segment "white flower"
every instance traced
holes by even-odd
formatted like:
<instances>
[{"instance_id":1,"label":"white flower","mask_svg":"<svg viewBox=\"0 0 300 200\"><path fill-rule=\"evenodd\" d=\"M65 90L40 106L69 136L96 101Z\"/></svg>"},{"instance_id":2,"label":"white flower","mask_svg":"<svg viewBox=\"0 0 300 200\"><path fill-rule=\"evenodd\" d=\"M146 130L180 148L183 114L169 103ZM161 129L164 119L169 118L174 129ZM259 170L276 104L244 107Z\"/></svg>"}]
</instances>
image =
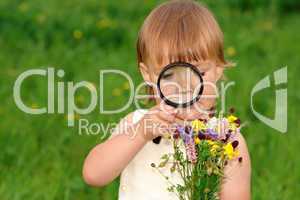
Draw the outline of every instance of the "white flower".
<instances>
[{"instance_id":1,"label":"white flower","mask_svg":"<svg viewBox=\"0 0 300 200\"><path fill-rule=\"evenodd\" d=\"M215 117L213 117L209 119L207 123L207 128L215 130L216 126L217 128L218 123L218 119Z\"/></svg>"}]
</instances>

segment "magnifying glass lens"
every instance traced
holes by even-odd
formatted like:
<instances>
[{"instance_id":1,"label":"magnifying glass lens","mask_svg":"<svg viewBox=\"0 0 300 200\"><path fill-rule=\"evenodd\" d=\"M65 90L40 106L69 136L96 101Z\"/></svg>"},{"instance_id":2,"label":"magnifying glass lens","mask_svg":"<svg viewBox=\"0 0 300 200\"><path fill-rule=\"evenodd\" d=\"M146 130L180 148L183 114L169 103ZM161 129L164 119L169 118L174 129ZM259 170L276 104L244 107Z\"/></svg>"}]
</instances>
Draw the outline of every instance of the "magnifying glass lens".
<instances>
[{"instance_id":1,"label":"magnifying glass lens","mask_svg":"<svg viewBox=\"0 0 300 200\"><path fill-rule=\"evenodd\" d=\"M194 66L190 65L184 65L178 64L180 65L172 65L161 72L159 82L159 87L161 95L165 100L168 104L172 104L174 106L184 106L190 105L196 101L197 101L199 97L202 93L203 87L203 81L201 75Z\"/></svg>"}]
</instances>

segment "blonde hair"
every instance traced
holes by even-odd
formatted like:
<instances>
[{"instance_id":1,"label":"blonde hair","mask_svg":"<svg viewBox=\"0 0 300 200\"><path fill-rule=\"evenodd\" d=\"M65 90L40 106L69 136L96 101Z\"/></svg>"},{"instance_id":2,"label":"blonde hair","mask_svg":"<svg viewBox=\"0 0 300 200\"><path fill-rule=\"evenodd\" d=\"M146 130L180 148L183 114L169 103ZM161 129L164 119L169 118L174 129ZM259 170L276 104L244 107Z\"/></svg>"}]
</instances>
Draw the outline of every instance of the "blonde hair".
<instances>
[{"instance_id":1,"label":"blonde hair","mask_svg":"<svg viewBox=\"0 0 300 200\"><path fill-rule=\"evenodd\" d=\"M217 66L225 66L229 65L229 62L225 61L223 47L223 34L212 13L204 6L197 2L190 0L171 0L156 7L148 16L145 20L139 32L136 46L137 48L137 59L138 65L141 61L148 64L150 60L160 66L166 58L168 62L179 61L185 61L187 62L192 60L199 61L206 61L210 60L215 62Z\"/></svg>"}]
</instances>

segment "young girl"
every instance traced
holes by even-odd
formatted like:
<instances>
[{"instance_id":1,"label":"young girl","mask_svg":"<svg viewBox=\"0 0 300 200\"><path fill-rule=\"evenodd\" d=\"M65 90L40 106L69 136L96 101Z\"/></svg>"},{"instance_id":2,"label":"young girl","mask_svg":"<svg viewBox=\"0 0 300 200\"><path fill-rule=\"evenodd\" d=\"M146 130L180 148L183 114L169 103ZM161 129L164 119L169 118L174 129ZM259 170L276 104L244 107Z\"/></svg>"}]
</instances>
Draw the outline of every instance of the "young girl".
<instances>
[{"instance_id":1,"label":"young girl","mask_svg":"<svg viewBox=\"0 0 300 200\"><path fill-rule=\"evenodd\" d=\"M137 110L123 118L109 140L94 147L86 158L83 169L83 175L85 182L93 186L103 186L109 183L121 174L119 193L119 200L172 200L179 199L172 193L167 191L167 182L156 170L151 167L151 163L158 163L161 155L172 151L172 145L164 137L160 140L152 140L159 136L164 136L164 132L158 129L162 126L166 127L173 124L200 118L207 118L205 112L200 112L196 109L196 105L204 110L213 110L216 99L210 97L216 94L214 86L221 77L224 69L229 64L224 60L223 49L223 37L220 29L212 14L208 9L196 2L189 0L168 1L154 9L146 19L139 33L137 44L137 57L140 71L146 83L156 83L159 74L164 66L172 62L181 61L190 63L198 67L200 71L204 73L203 77L204 81L211 84L205 84L202 97L198 102L187 109L177 109L163 104L159 98L154 99L158 105L148 110ZM226 167L225 172L226 179L222 185L220 196L220 200L250 200L250 161L246 144L242 135L238 135L239 144L238 148L243 160L242 164L229 163ZM172 181L179 181L178 174L172 174ZM158 91L153 87L152 92L156 97ZM209 94L210 98L203 98Z\"/></svg>"}]
</instances>

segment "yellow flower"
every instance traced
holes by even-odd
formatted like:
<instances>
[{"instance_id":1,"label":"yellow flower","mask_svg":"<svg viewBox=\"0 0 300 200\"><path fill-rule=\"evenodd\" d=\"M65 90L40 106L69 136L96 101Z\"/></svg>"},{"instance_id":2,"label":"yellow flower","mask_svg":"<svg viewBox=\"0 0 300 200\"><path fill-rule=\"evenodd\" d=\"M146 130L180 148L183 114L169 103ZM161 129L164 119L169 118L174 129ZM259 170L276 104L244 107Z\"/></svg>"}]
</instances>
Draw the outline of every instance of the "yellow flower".
<instances>
[{"instance_id":1,"label":"yellow flower","mask_svg":"<svg viewBox=\"0 0 300 200\"><path fill-rule=\"evenodd\" d=\"M201 142L199 138L197 137L194 138L195 144L199 144Z\"/></svg>"},{"instance_id":2,"label":"yellow flower","mask_svg":"<svg viewBox=\"0 0 300 200\"><path fill-rule=\"evenodd\" d=\"M112 95L115 96L120 96L122 93L121 89L117 88L114 88L112 92Z\"/></svg>"},{"instance_id":3,"label":"yellow flower","mask_svg":"<svg viewBox=\"0 0 300 200\"><path fill-rule=\"evenodd\" d=\"M82 38L83 34L82 31L78 30L76 30L73 32L73 36L75 39L79 39L78 40Z\"/></svg>"},{"instance_id":4,"label":"yellow flower","mask_svg":"<svg viewBox=\"0 0 300 200\"><path fill-rule=\"evenodd\" d=\"M211 140L207 140L208 144L211 145L215 145L213 144L217 143Z\"/></svg>"},{"instance_id":5,"label":"yellow flower","mask_svg":"<svg viewBox=\"0 0 300 200\"><path fill-rule=\"evenodd\" d=\"M197 119L195 120L193 120L191 124L192 127L196 132L200 130L206 129L206 125L201 121Z\"/></svg>"},{"instance_id":6,"label":"yellow flower","mask_svg":"<svg viewBox=\"0 0 300 200\"><path fill-rule=\"evenodd\" d=\"M112 27L114 26L114 22L112 20L108 18L102 18L104 19L100 19L96 24L96 26L100 29L105 28Z\"/></svg>"},{"instance_id":7,"label":"yellow flower","mask_svg":"<svg viewBox=\"0 0 300 200\"><path fill-rule=\"evenodd\" d=\"M208 140L207 141L210 146L211 146L210 151L212 155L216 155L215 154L219 148L220 147L218 143L214 141Z\"/></svg>"},{"instance_id":8,"label":"yellow flower","mask_svg":"<svg viewBox=\"0 0 300 200\"><path fill-rule=\"evenodd\" d=\"M228 156L229 159L233 159L235 157L239 155L239 152L232 147L231 143L229 143L227 144L223 147L225 151L224 152L225 155Z\"/></svg>"},{"instance_id":9,"label":"yellow flower","mask_svg":"<svg viewBox=\"0 0 300 200\"><path fill-rule=\"evenodd\" d=\"M76 102L81 103L85 102L84 101L84 96L82 95L78 95L80 96L76 96L76 100L75 98Z\"/></svg>"},{"instance_id":10,"label":"yellow flower","mask_svg":"<svg viewBox=\"0 0 300 200\"><path fill-rule=\"evenodd\" d=\"M163 134L163 138L166 139L171 139L171 134L167 132Z\"/></svg>"},{"instance_id":11,"label":"yellow flower","mask_svg":"<svg viewBox=\"0 0 300 200\"><path fill-rule=\"evenodd\" d=\"M236 131L237 127L238 126L234 123L230 123L229 125L229 129L233 130L231 131Z\"/></svg>"},{"instance_id":12,"label":"yellow flower","mask_svg":"<svg viewBox=\"0 0 300 200\"><path fill-rule=\"evenodd\" d=\"M123 88L126 90L128 90L130 87L129 83L127 82L126 81L123 85Z\"/></svg>"},{"instance_id":13,"label":"yellow flower","mask_svg":"<svg viewBox=\"0 0 300 200\"><path fill-rule=\"evenodd\" d=\"M204 191L205 193L209 193L210 191L210 189L209 188L205 188Z\"/></svg>"},{"instance_id":14,"label":"yellow flower","mask_svg":"<svg viewBox=\"0 0 300 200\"><path fill-rule=\"evenodd\" d=\"M42 14L39 14L36 18L36 19L39 24L43 24L44 23L46 19L46 15Z\"/></svg>"},{"instance_id":15,"label":"yellow flower","mask_svg":"<svg viewBox=\"0 0 300 200\"><path fill-rule=\"evenodd\" d=\"M32 109L37 109L38 107L39 106L35 103L34 102L31 106Z\"/></svg>"},{"instance_id":16,"label":"yellow flower","mask_svg":"<svg viewBox=\"0 0 300 200\"><path fill-rule=\"evenodd\" d=\"M228 47L226 50L226 54L227 52L228 56L232 56L236 55L236 51L234 47Z\"/></svg>"},{"instance_id":17,"label":"yellow flower","mask_svg":"<svg viewBox=\"0 0 300 200\"><path fill-rule=\"evenodd\" d=\"M273 22L271 21L265 21L263 24L263 26L264 30L269 31L271 31L273 28Z\"/></svg>"},{"instance_id":18,"label":"yellow flower","mask_svg":"<svg viewBox=\"0 0 300 200\"><path fill-rule=\"evenodd\" d=\"M233 115L229 115L227 118L227 121L228 119L229 123L233 123L234 121L238 119L238 118Z\"/></svg>"},{"instance_id":19,"label":"yellow flower","mask_svg":"<svg viewBox=\"0 0 300 200\"><path fill-rule=\"evenodd\" d=\"M67 114L65 117L65 119L70 120L75 120L73 119L77 120L80 119L80 114L79 116L76 112L75 114Z\"/></svg>"},{"instance_id":20,"label":"yellow flower","mask_svg":"<svg viewBox=\"0 0 300 200\"><path fill-rule=\"evenodd\" d=\"M26 3L25 2L21 3L18 7L18 8L21 12L25 12L28 11L29 7L30 6Z\"/></svg>"},{"instance_id":21,"label":"yellow flower","mask_svg":"<svg viewBox=\"0 0 300 200\"><path fill-rule=\"evenodd\" d=\"M215 155L218 149L219 149L219 145L216 144L212 146L210 150L211 154L214 155Z\"/></svg>"}]
</instances>

